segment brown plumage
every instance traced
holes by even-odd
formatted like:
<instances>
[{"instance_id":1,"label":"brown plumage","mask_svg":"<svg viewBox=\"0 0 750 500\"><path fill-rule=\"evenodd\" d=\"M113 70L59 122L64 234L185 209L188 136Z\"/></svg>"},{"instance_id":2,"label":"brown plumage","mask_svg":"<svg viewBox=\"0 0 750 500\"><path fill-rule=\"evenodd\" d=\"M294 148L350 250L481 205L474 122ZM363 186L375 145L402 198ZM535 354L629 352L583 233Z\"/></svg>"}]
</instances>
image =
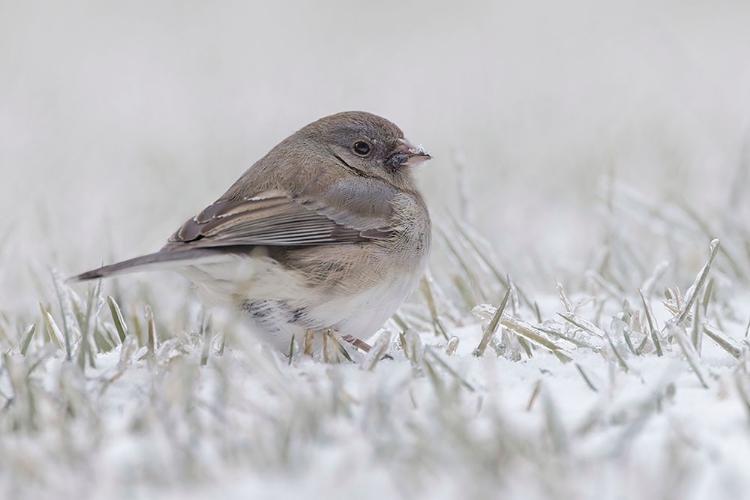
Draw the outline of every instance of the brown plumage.
<instances>
[{"instance_id":1,"label":"brown plumage","mask_svg":"<svg viewBox=\"0 0 750 500\"><path fill-rule=\"evenodd\" d=\"M177 230L159 252L86 272L73 279L89 280L152 267L170 267L187 277L212 300L241 307L262 336L285 350L292 335L334 327L344 336L362 340L372 335L411 292L423 272L430 245L430 220L425 204L414 183L411 166L430 158L426 152L407 143L400 129L386 119L364 112L345 112L319 119L281 142L243 174L223 196Z\"/></svg>"}]
</instances>

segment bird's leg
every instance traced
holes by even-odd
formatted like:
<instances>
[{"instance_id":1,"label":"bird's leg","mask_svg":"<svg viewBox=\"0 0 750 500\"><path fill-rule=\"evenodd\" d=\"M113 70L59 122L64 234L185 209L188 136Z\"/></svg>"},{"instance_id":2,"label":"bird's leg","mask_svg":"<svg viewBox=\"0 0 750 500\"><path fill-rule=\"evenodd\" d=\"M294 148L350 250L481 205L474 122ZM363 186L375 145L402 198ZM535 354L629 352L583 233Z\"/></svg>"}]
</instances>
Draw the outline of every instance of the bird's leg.
<instances>
[{"instance_id":1,"label":"bird's leg","mask_svg":"<svg viewBox=\"0 0 750 500\"><path fill-rule=\"evenodd\" d=\"M311 330L306 330L305 332L303 348L303 354L308 356L312 356L313 351L314 337L314 332Z\"/></svg>"},{"instance_id":2,"label":"bird's leg","mask_svg":"<svg viewBox=\"0 0 750 500\"><path fill-rule=\"evenodd\" d=\"M350 335L346 335L341 338L346 341L353 345L355 347L367 353L371 350L372 346L371 346L366 342L360 339L354 337Z\"/></svg>"}]
</instances>

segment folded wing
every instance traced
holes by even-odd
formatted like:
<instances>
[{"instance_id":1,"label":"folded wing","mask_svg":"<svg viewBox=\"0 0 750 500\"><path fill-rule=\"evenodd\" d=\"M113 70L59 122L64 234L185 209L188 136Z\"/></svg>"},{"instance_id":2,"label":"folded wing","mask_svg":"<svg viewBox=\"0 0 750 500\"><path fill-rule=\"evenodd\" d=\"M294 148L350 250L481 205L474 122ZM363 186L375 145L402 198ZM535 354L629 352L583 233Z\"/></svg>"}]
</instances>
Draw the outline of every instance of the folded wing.
<instances>
[{"instance_id":1,"label":"folded wing","mask_svg":"<svg viewBox=\"0 0 750 500\"><path fill-rule=\"evenodd\" d=\"M363 242L374 239L388 238L388 228L377 228L345 225L336 220L335 214L327 214L302 200L295 200L281 191L269 191L252 197L235 200L219 200L188 221L171 236L163 251L188 248L210 248L234 246L304 246Z\"/></svg>"},{"instance_id":2,"label":"folded wing","mask_svg":"<svg viewBox=\"0 0 750 500\"><path fill-rule=\"evenodd\" d=\"M347 244L386 239L391 236L392 230L387 225L386 216L390 207L385 199L377 204L366 204L378 213L379 217L368 213L357 216L357 212L326 204L324 200L313 200L295 199L281 191L267 191L251 197L219 200L185 223L171 236L167 244L158 252L99 268L71 278L77 281L89 280L148 269L165 269L182 266L199 259L203 261L221 258L226 252L235 253L257 246L298 247L333 244ZM356 194L352 199L362 201Z\"/></svg>"}]
</instances>

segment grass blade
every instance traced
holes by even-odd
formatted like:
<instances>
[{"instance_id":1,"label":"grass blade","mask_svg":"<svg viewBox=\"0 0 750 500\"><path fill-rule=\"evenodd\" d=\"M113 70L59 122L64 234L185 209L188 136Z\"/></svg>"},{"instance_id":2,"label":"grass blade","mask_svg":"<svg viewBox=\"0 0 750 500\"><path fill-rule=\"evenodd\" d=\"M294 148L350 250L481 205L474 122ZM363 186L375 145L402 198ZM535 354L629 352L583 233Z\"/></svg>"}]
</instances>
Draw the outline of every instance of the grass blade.
<instances>
[{"instance_id":1,"label":"grass blade","mask_svg":"<svg viewBox=\"0 0 750 500\"><path fill-rule=\"evenodd\" d=\"M655 347L656 353L658 357L661 357L663 354L660 341L659 341L656 323L650 303L646 299L642 291L639 290L640 297L641 297L644 308L644 312L646 316L649 330L650 336Z\"/></svg>"},{"instance_id":2,"label":"grass blade","mask_svg":"<svg viewBox=\"0 0 750 500\"><path fill-rule=\"evenodd\" d=\"M685 292L685 298L680 311L676 319L676 324L679 325L686 319L698 295L704 284L705 284L720 247L720 243L718 239L713 239L710 244L710 254L708 262L703 267L697 276L695 281L691 287Z\"/></svg>"},{"instance_id":3,"label":"grass blade","mask_svg":"<svg viewBox=\"0 0 750 500\"><path fill-rule=\"evenodd\" d=\"M688 339L687 335L683 328L676 325L670 322L667 326L668 326L670 332L677 342L684 354L688 362L703 388L708 389L709 387L707 383L708 378L701 365L699 357L693 345Z\"/></svg>"},{"instance_id":4,"label":"grass blade","mask_svg":"<svg viewBox=\"0 0 750 500\"><path fill-rule=\"evenodd\" d=\"M108 296L107 301L112 319L118 334L121 343L124 342L128 334L128 328L124 320L121 309L115 300L112 296Z\"/></svg>"},{"instance_id":5,"label":"grass blade","mask_svg":"<svg viewBox=\"0 0 750 500\"><path fill-rule=\"evenodd\" d=\"M511 292L511 288L509 287L500 305L496 310L493 316L484 332L481 340L477 347L473 352L474 356L479 357L483 356L487 346L497 330L498 325L507 305Z\"/></svg>"},{"instance_id":6,"label":"grass blade","mask_svg":"<svg viewBox=\"0 0 750 500\"><path fill-rule=\"evenodd\" d=\"M735 346L728 340L724 338L723 334L713 327L707 324L704 324L703 331L710 339L736 359L740 359L741 354L741 350Z\"/></svg>"},{"instance_id":7,"label":"grass blade","mask_svg":"<svg viewBox=\"0 0 750 500\"><path fill-rule=\"evenodd\" d=\"M20 353L25 356L32 340L34 334L36 330L36 323L31 323L24 332L20 345Z\"/></svg>"}]
</instances>

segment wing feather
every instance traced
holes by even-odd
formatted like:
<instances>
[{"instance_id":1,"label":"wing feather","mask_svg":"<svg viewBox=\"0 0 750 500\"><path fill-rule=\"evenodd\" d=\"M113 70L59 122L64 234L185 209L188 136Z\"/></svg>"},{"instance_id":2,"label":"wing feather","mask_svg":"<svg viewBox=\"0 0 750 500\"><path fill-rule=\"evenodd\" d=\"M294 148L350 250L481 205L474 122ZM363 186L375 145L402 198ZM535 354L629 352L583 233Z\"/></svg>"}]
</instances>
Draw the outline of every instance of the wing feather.
<instances>
[{"instance_id":1,"label":"wing feather","mask_svg":"<svg viewBox=\"0 0 750 500\"><path fill-rule=\"evenodd\" d=\"M269 191L255 196L236 200L219 200L181 226L170 238L163 250L174 250L180 248L205 248L235 246L303 246L363 242L387 238L390 234L387 227L365 227L361 224L353 224L349 221L337 221L335 211L323 210L313 204L295 199L281 191Z\"/></svg>"}]
</instances>

